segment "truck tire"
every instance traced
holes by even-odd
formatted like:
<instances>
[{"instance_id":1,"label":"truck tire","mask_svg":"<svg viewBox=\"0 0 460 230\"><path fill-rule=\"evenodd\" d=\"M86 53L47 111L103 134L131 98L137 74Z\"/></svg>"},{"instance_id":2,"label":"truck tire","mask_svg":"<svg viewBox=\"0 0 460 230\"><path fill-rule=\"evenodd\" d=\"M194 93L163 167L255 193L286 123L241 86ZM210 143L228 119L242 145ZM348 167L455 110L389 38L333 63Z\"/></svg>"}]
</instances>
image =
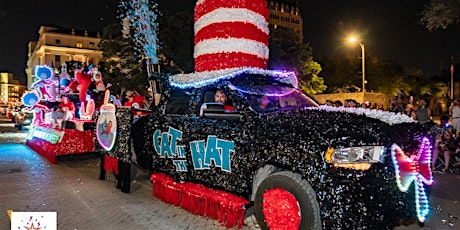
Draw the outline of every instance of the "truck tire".
<instances>
[{"instance_id":1,"label":"truck tire","mask_svg":"<svg viewBox=\"0 0 460 230\"><path fill-rule=\"evenodd\" d=\"M277 210L270 209L270 215L264 215L267 210L263 208L270 204L266 203L271 201L269 199L270 194L279 194L284 195L276 197L276 203L285 203L283 198L292 198L289 200L295 200L293 209L291 209L293 215L298 215L297 219L301 218L298 226L293 226L294 229L307 229L318 230L322 228L319 206L316 198L316 194L310 184L299 175L288 171L280 171L272 174L262 181L258 187L257 190L254 202L255 213L258 223L262 229L269 229L269 225L274 226L273 223L278 221L283 218L273 218L277 215L272 214L278 212L282 215L287 211L281 208ZM264 205L264 193L265 195L266 202ZM272 193L276 191L277 193Z\"/></svg>"}]
</instances>

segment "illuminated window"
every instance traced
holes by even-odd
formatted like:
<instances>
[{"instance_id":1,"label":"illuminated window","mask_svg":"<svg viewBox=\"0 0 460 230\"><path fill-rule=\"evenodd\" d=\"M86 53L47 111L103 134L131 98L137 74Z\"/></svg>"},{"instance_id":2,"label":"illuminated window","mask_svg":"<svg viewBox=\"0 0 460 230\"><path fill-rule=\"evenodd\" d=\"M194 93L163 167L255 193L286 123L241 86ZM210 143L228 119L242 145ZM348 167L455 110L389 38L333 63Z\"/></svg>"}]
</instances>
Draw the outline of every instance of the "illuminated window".
<instances>
[{"instance_id":1,"label":"illuminated window","mask_svg":"<svg viewBox=\"0 0 460 230\"><path fill-rule=\"evenodd\" d=\"M82 42L77 42L76 45L77 48L82 48L83 47Z\"/></svg>"},{"instance_id":2,"label":"illuminated window","mask_svg":"<svg viewBox=\"0 0 460 230\"><path fill-rule=\"evenodd\" d=\"M90 42L89 45L90 50L91 49L95 49L95 43L94 42Z\"/></svg>"}]
</instances>

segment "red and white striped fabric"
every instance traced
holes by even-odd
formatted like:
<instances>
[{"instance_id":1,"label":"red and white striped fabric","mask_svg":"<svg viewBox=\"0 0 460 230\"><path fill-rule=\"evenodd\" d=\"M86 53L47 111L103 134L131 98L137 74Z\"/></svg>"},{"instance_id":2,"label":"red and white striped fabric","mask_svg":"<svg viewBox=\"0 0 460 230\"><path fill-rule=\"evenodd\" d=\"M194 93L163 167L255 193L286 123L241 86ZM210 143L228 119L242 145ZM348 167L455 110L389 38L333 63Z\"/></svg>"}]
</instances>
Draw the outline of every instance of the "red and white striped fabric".
<instances>
[{"instance_id":1,"label":"red and white striped fabric","mask_svg":"<svg viewBox=\"0 0 460 230\"><path fill-rule=\"evenodd\" d=\"M269 76L286 79L291 79L297 87L297 80L294 73L267 70L269 54L268 41L269 37L268 16L268 9L266 4L266 0L198 0L195 6L194 22L195 34L194 46L195 72L186 74L178 74L170 77L170 81L172 85L182 88L187 88L191 87L195 88L215 82L221 79L230 78L243 74L255 74Z\"/></svg>"},{"instance_id":2,"label":"red and white striped fabric","mask_svg":"<svg viewBox=\"0 0 460 230\"><path fill-rule=\"evenodd\" d=\"M254 68L267 69L269 52L268 45L268 36L269 32L268 23L268 10L266 4L266 0L200 0L196 2L194 19L195 25L195 47L194 51L195 67L196 72L204 72L229 69Z\"/></svg>"}]
</instances>

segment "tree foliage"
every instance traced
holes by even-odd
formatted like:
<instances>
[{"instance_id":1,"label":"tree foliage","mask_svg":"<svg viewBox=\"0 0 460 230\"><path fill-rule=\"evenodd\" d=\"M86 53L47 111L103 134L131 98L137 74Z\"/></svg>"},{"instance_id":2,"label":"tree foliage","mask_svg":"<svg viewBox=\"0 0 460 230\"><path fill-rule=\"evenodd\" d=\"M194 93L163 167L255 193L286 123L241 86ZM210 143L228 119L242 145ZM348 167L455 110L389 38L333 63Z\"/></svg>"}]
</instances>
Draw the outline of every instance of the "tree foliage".
<instances>
[{"instance_id":1,"label":"tree foliage","mask_svg":"<svg viewBox=\"0 0 460 230\"><path fill-rule=\"evenodd\" d=\"M427 4L422 12L420 21L429 31L433 31L437 29L445 29L451 25L458 24L460 21L460 0L430 0L429 4Z\"/></svg>"},{"instance_id":2,"label":"tree foliage","mask_svg":"<svg viewBox=\"0 0 460 230\"><path fill-rule=\"evenodd\" d=\"M135 90L142 94L146 95L148 84L146 63L144 59L138 58L141 56L135 48L134 41L128 36L122 36L122 26L119 22L105 27L101 41L99 45L103 52L103 64L100 65L103 67L105 81L113 84L112 89L116 92L120 92L122 88L131 89ZM159 39L160 47L158 52L159 64L155 66L155 71L165 74L174 74L189 70L192 71L193 65L193 25L184 22L189 21L193 22L190 16L183 13L179 13L168 17L159 17Z\"/></svg>"},{"instance_id":3,"label":"tree foliage","mask_svg":"<svg viewBox=\"0 0 460 230\"><path fill-rule=\"evenodd\" d=\"M169 16L164 16L159 18L159 38L161 46L161 52L169 61L173 61L177 67L184 72L193 72L193 47L194 42L193 39L193 19L190 14L184 12L180 12ZM178 71L177 70L170 70L172 71Z\"/></svg>"},{"instance_id":4,"label":"tree foliage","mask_svg":"<svg viewBox=\"0 0 460 230\"><path fill-rule=\"evenodd\" d=\"M302 90L307 93L313 95L323 92L327 87L324 83L324 79L323 79L317 75L321 72L321 65L313 60L313 52L311 46L300 42L290 29L275 29L271 31L269 43L270 54L269 61L269 69L273 69L290 71L294 71L299 79L299 84Z\"/></svg>"},{"instance_id":5,"label":"tree foliage","mask_svg":"<svg viewBox=\"0 0 460 230\"><path fill-rule=\"evenodd\" d=\"M99 44L99 45L103 52L103 62L101 65L104 75L104 81L108 82L112 84L112 90L117 93L123 89L128 89L135 90L140 93L145 95L146 93L148 84L145 63L143 60L139 60L137 53L134 48L135 46L133 40L121 34L121 25L116 23L104 27L103 35Z\"/></svg>"}]
</instances>

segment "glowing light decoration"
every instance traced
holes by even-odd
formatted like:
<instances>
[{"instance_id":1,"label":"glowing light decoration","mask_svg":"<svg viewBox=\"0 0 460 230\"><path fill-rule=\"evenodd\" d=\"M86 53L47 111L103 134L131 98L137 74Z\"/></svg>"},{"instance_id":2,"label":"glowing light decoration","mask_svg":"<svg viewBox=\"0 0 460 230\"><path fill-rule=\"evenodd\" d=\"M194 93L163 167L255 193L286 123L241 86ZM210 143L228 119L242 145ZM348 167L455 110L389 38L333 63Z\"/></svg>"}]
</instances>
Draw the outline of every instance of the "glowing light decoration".
<instances>
[{"instance_id":1,"label":"glowing light decoration","mask_svg":"<svg viewBox=\"0 0 460 230\"><path fill-rule=\"evenodd\" d=\"M28 140L32 140L34 137L37 138L50 142L51 144L55 144L61 142L63 138L65 132L59 130L48 128L41 126L33 126L29 131L25 139Z\"/></svg>"},{"instance_id":2,"label":"glowing light decoration","mask_svg":"<svg viewBox=\"0 0 460 230\"><path fill-rule=\"evenodd\" d=\"M115 106L109 103L110 91L106 90L104 97L104 102L100 109L100 115L97 122L96 128L96 132L97 138L99 143L105 150L110 151L114 146L117 134L117 122L115 114L116 110Z\"/></svg>"},{"instance_id":3,"label":"glowing light decoration","mask_svg":"<svg viewBox=\"0 0 460 230\"><path fill-rule=\"evenodd\" d=\"M34 113L33 121L32 124L35 125L39 125L43 123L43 114L44 110L45 112L49 110L50 109L46 106L39 103L40 101L40 97L37 91L35 90L24 93L21 99L22 104L26 106L26 110L31 111Z\"/></svg>"},{"instance_id":4,"label":"glowing light decoration","mask_svg":"<svg viewBox=\"0 0 460 230\"><path fill-rule=\"evenodd\" d=\"M157 4L155 3L152 4L153 1L145 0L132 0L128 1L120 1L119 7L123 9L127 13L119 15L121 19L127 17L130 21L130 26L136 29L134 31L134 35L132 38L137 46L136 45L136 49L146 57L148 61L150 61L154 64L158 63L157 53L158 45L157 33L158 27L158 23L156 22L158 11Z\"/></svg>"},{"instance_id":5,"label":"glowing light decoration","mask_svg":"<svg viewBox=\"0 0 460 230\"><path fill-rule=\"evenodd\" d=\"M298 80L294 72L287 72L266 70L257 68L237 68L233 69L228 69L216 71L211 71L198 73L186 74L182 74L171 76L170 79L171 85L184 89L185 88L198 88L205 85L211 84L220 80L226 79L230 79L238 76L242 74L254 74L268 76L277 81L288 84L295 88L299 87L298 86Z\"/></svg>"},{"instance_id":6,"label":"glowing light decoration","mask_svg":"<svg viewBox=\"0 0 460 230\"><path fill-rule=\"evenodd\" d=\"M83 120L91 120L95 110L95 104L93 99L89 99L85 105L85 102L82 102L79 110L80 118Z\"/></svg>"},{"instance_id":7,"label":"glowing light decoration","mask_svg":"<svg viewBox=\"0 0 460 230\"><path fill-rule=\"evenodd\" d=\"M401 148L395 144L392 145L391 152L392 159L395 167L396 180L398 188L403 192L406 192L412 183L413 181L415 185L415 196L417 217L420 222L424 222L429 212L429 202L423 184L430 185L432 184L433 180L431 169L431 144L428 138L424 137L421 142L419 148L418 153L407 156Z\"/></svg>"},{"instance_id":8,"label":"glowing light decoration","mask_svg":"<svg viewBox=\"0 0 460 230\"><path fill-rule=\"evenodd\" d=\"M28 107L32 107L37 104L40 100L40 98L39 94L35 91L30 91L25 93L24 93L21 99L22 104Z\"/></svg>"},{"instance_id":9,"label":"glowing light decoration","mask_svg":"<svg viewBox=\"0 0 460 230\"><path fill-rule=\"evenodd\" d=\"M42 65L44 66L36 66L35 71L35 77L40 79L36 81L30 86L38 92L41 99L54 99L55 97L54 93L51 89L52 87L50 86L55 85L55 83L52 79L54 78L54 70L46 65Z\"/></svg>"}]
</instances>

